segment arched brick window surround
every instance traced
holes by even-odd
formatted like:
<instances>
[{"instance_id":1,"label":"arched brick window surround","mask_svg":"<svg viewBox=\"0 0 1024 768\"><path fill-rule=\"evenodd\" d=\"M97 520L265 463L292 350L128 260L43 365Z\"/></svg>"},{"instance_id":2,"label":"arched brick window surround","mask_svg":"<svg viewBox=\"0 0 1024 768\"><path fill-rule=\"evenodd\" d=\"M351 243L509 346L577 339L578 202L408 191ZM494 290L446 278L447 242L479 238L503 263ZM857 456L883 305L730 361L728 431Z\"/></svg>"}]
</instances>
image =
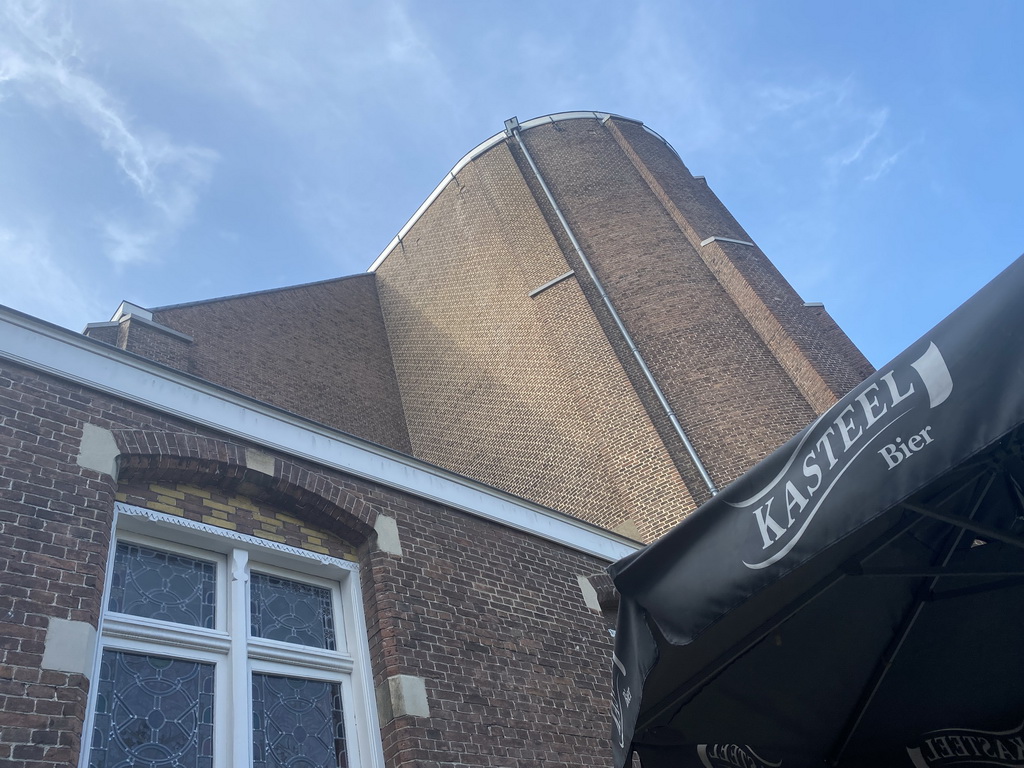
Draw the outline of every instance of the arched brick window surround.
<instances>
[{"instance_id":1,"label":"arched brick window surround","mask_svg":"<svg viewBox=\"0 0 1024 768\"><path fill-rule=\"evenodd\" d=\"M119 483L138 481L154 481L216 487L271 503L311 522L322 526L354 545L359 546L371 536L378 511L377 506L367 502L342 480L293 461L261 451L255 453L241 444L195 434L145 430L114 430L113 435L120 452L117 461ZM272 460L273 474L266 473ZM254 454L259 456L259 462L251 461ZM259 463L259 468L251 467L250 463Z\"/></svg>"}]
</instances>

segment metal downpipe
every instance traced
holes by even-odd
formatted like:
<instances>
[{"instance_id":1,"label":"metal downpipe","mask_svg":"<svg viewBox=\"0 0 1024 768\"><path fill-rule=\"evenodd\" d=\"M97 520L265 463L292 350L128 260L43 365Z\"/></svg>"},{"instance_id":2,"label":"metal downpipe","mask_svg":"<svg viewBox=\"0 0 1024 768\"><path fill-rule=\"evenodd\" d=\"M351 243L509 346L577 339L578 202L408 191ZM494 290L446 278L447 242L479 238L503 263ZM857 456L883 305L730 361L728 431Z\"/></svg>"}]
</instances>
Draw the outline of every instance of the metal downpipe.
<instances>
[{"instance_id":1,"label":"metal downpipe","mask_svg":"<svg viewBox=\"0 0 1024 768\"><path fill-rule=\"evenodd\" d=\"M539 170L522 138L516 117L505 122L506 134L516 139L533 173L592 282L596 287L603 302L628 346L648 383L652 389L712 496L717 494L718 490L685 432L675 413L646 363L597 276Z\"/></svg>"}]
</instances>

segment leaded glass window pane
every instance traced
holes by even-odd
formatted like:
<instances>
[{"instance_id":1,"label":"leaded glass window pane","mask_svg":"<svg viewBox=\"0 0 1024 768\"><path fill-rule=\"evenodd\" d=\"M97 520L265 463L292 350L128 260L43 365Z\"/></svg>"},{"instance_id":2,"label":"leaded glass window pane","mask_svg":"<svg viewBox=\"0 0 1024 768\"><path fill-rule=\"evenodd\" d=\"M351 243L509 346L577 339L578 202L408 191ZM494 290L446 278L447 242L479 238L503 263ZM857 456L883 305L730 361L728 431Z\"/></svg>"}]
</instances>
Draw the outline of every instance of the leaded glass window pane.
<instances>
[{"instance_id":1,"label":"leaded glass window pane","mask_svg":"<svg viewBox=\"0 0 1024 768\"><path fill-rule=\"evenodd\" d=\"M330 768L347 766L340 684L259 674L252 675L253 701L253 756L254 768Z\"/></svg>"},{"instance_id":2,"label":"leaded glass window pane","mask_svg":"<svg viewBox=\"0 0 1024 768\"><path fill-rule=\"evenodd\" d=\"M216 579L216 566L212 563L128 542L120 542L117 546L108 609L117 612L205 628L214 628Z\"/></svg>"},{"instance_id":3,"label":"leaded glass window pane","mask_svg":"<svg viewBox=\"0 0 1024 768\"><path fill-rule=\"evenodd\" d=\"M252 573L250 586L251 608L251 632L252 636L332 650L336 650L331 593L328 589L264 574Z\"/></svg>"},{"instance_id":4,"label":"leaded glass window pane","mask_svg":"<svg viewBox=\"0 0 1024 768\"><path fill-rule=\"evenodd\" d=\"M107 650L102 655L89 766L95 768L212 768L213 756L214 667L210 664Z\"/></svg>"}]
</instances>

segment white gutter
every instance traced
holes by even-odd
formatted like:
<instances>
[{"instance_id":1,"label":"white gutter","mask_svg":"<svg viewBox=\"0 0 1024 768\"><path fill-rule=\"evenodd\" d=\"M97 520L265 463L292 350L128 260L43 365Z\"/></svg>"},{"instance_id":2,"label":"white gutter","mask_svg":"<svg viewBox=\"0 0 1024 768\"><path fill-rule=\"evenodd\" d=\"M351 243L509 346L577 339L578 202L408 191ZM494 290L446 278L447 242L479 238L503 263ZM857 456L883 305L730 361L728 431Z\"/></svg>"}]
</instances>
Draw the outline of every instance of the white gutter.
<instances>
[{"instance_id":1,"label":"white gutter","mask_svg":"<svg viewBox=\"0 0 1024 768\"><path fill-rule=\"evenodd\" d=\"M714 496L717 492L717 488L675 414L622 322L553 198L522 140L519 131L565 120L582 119L595 119L603 123L612 118L639 124L644 130L664 143L678 158L678 154L665 139L639 121L610 113L599 112L573 111L553 114L536 118L520 123L514 118L506 123L506 130L494 135L477 146L459 160L366 271L374 272L400 243L429 207L467 164L514 135L557 216L620 331L631 350L646 378L709 491ZM570 275L566 274L530 293L531 297ZM508 125L515 123L514 131Z\"/></svg>"},{"instance_id":2,"label":"white gutter","mask_svg":"<svg viewBox=\"0 0 1024 768\"><path fill-rule=\"evenodd\" d=\"M190 422L265 448L355 476L507 526L608 561L617 560L641 548L637 543L608 531L388 449L332 429L10 309L0 306L0 358Z\"/></svg>"},{"instance_id":3,"label":"white gutter","mask_svg":"<svg viewBox=\"0 0 1024 768\"><path fill-rule=\"evenodd\" d=\"M535 177L591 281L596 288L603 303L613 320L621 336L629 348L645 379L652 390L694 465L712 496L716 495L718 490L681 424L674 410L661 389L603 286L542 175L521 135L522 126L514 116L505 122L507 136L515 138Z\"/></svg>"}]
</instances>

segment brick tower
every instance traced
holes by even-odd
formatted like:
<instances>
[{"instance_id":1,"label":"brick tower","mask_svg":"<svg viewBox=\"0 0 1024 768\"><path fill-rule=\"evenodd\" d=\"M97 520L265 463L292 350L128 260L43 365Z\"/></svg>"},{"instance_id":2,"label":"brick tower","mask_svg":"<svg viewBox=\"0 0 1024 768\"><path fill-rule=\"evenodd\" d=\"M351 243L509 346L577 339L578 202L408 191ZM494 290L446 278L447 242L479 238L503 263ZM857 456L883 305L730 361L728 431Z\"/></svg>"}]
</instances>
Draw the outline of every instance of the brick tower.
<instances>
[{"instance_id":1,"label":"brick tower","mask_svg":"<svg viewBox=\"0 0 1024 768\"><path fill-rule=\"evenodd\" d=\"M641 540L654 538L813 419L873 369L820 306L805 304L700 178L692 176L668 143L638 122L606 114L576 112L508 124L506 130L462 159L374 266L413 452L416 456Z\"/></svg>"}]
</instances>

